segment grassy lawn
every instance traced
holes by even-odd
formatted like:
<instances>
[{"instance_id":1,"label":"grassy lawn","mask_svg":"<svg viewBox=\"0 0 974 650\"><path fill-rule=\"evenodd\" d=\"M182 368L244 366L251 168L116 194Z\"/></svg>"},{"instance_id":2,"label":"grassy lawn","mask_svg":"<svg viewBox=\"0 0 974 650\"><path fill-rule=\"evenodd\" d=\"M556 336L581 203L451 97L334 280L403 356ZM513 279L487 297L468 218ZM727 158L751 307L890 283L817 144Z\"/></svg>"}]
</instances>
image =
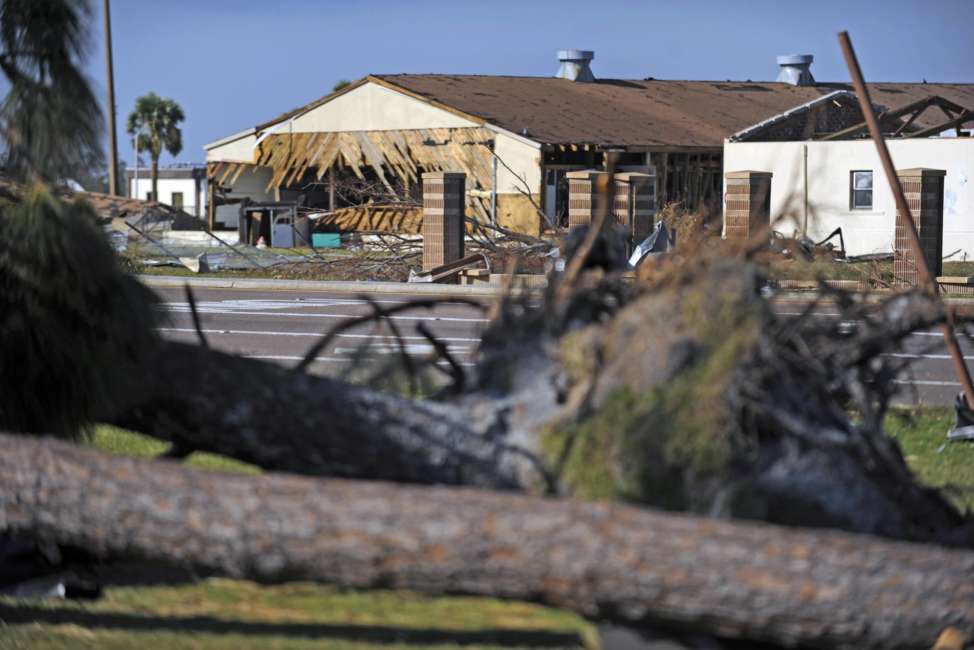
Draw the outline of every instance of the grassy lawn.
<instances>
[{"instance_id":1,"label":"grassy lawn","mask_svg":"<svg viewBox=\"0 0 974 650\"><path fill-rule=\"evenodd\" d=\"M531 604L472 597L427 597L407 592L381 591L358 592L309 583L263 586L247 581L207 578L189 584L106 588L101 599L88 603L65 601L26 601L0 597L0 649L66 650L75 648L117 650L140 648L243 650L308 650L313 649L354 650L376 647L415 650L422 648L576 648L597 646L596 629L574 614ZM100 426L89 443L111 453L151 458L166 450L167 445L149 437L108 426ZM242 462L207 453L193 453L186 462L201 469L256 474L260 469Z\"/></svg>"},{"instance_id":2,"label":"grassy lawn","mask_svg":"<svg viewBox=\"0 0 974 650\"><path fill-rule=\"evenodd\" d=\"M946 433L953 423L953 409L944 407L925 407L921 409L896 409L887 416L886 431L898 440L907 462L921 481L944 490L960 507L974 510L974 442L954 442L946 444Z\"/></svg>"},{"instance_id":3,"label":"grassy lawn","mask_svg":"<svg viewBox=\"0 0 974 650\"><path fill-rule=\"evenodd\" d=\"M404 649L464 647L472 648L541 647L579 648L595 639L595 630L573 615L540 606L480 598L454 597L431 598L391 591L354 592L308 583L292 583L276 586L258 586L251 582L209 578L190 585L108 588L102 598L86 605L67 601L17 601L0 598L0 619L32 621L0 627L0 648L60 649L77 648L105 649L156 648L251 650L269 648L295 650L328 648L347 650L377 647Z\"/></svg>"},{"instance_id":4,"label":"grassy lawn","mask_svg":"<svg viewBox=\"0 0 974 650\"><path fill-rule=\"evenodd\" d=\"M101 425L97 428L91 441L92 445L105 451L116 454L140 457L152 457L161 454L168 448L167 444L156 439L133 432L105 425ZM202 452L195 452L188 457L186 462L195 467L203 469L249 474L256 474L260 472L259 468L237 460L218 455Z\"/></svg>"},{"instance_id":5,"label":"grassy lawn","mask_svg":"<svg viewBox=\"0 0 974 650\"><path fill-rule=\"evenodd\" d=\"M796 280L811 281L821 278L828 280L854 280L882 278L887 281L893 279L892 261L844 263L819 260L808 262L800 260L791 260L775 259L770 266L769 273L771 278L778 280ZM945 261L943 271L943 276L974 276L974 262L957 262Z\"/></svg>"}]
</instances>

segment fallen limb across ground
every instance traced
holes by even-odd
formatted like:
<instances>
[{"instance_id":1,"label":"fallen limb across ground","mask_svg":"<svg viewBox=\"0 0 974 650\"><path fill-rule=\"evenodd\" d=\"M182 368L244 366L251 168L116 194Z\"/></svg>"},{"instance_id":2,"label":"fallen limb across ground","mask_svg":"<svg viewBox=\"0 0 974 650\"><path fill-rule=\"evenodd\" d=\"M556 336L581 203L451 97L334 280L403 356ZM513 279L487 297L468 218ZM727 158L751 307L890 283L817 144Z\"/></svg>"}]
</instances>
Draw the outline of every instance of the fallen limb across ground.
<instances>
[{"instance_id":1,"label":"fallen limb across ground","mask_svg":"<svg viewBox=\"0 0 974 650\"><path fill-rule=\"evenodd\" d=\"M428 593L465 593L537 601L580 612L593 618L634 624L666 622L726 636L766 640L785 645L862 648L928 648L947 626L974 633L974 552L887 541L865 536L668 514L616 504L547 499L464 488L420 487L362 481L324 480L270 474L251 478L199 472L170 461L146 461L112 456L55 440L0 435L0 530L80 546L102 556L133 556L205 567L232 576L267 581L305 579L358 588L393 587Z\"/></svg>"}]
</instances>

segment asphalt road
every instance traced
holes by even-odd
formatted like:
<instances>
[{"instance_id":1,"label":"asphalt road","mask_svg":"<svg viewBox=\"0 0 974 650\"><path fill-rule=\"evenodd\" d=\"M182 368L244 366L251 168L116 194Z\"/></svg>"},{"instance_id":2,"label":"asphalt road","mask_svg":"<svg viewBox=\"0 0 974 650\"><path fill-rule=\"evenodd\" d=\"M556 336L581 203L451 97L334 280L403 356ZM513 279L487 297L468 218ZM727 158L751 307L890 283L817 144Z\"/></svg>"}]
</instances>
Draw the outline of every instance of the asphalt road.
<instances>
[{"instance_id":1,"label":"asphalt road","mask_svg":"<svg viewBox=\"0 0 974 650\"><path fill-rule=\"evenodd\" d=\"M291 365L297 364L317 339L343 321L373 313L375 305L386 308L430 297L372 294L368 300L345 294L341 295L310 291L265 291L194 288L194 295L203 331L211 347L251 357ZM456 301L448 301L431 308L414 308L389 316L398 329L408 353L419 358L432 355L435 349L416 327L422 323L447 347L453 357L462 364L471 364L486 320L482 309ZM368 345L371 354L401 354L399 341L387 327L363 323L339 334L317 356L311 370L318 373L334 373L351 362L361 346ZM155 289L163 300L169 321L160 328L163 335L174 340L198 342L198 336L192 322L191 310L182 289Z\"/></svg>"},{"instance_id":2,"label":"asphalt road","mask_svg":"<svg viewBox=\"0 0 974 650\"><path fill-rule=\"evenodd\" d=\"M373 308L369 301L346 294L308 291L265 291L199 288L194 291L203 328L211 347L287 365L296 365L316 339L342 321L371 313ZM445 344L460 363L471 364L486 320L481 310L459 302L447 302L430 309L411 309L392 316L411 355L422 357L433 354L433 347L415 327L422 322ZM897 401L906 404L950 404L960 389L938 331L917 332L907 340L903 350L892 355L910 362L910 367L899 379L902 391ZM314 372L332 374L348 366L360 345L368 344L374 354L399 354L399 345L388 329L370 324L355 327L336 336L329 346L318 354L312 368ZM169 322L160 328L165 337L194 343L198 340L184 293L179 289L156 289L162 298ZM400 295L375 295L371 297L379 306L388 307L408 302L412 297ZM804 305L800 302L785 301L777 303L777 309L784 314L798 313ZM974 346L962 340L962 348L970 363L974 363ZM825 306L816 311L819 318L838 318L837 314Z\"/></svg>"}]
</instances>

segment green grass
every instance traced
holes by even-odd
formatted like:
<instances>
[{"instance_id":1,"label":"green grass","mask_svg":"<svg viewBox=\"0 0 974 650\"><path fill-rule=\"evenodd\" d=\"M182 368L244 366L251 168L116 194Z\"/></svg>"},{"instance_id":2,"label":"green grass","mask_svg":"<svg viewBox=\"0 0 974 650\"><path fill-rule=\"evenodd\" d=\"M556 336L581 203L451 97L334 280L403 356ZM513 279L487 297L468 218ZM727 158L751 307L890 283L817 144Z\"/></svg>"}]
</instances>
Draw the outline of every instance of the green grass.
<instances>
[{"instance_id":1,"label":"green grass","mask_svg":"<svg viewBox=\"0 0 974 650\"><path fill-rule=\"evenodd\" d=\"M847 263L819 260L811 261L774 259L770 265L769 274L772 279L781 280L791 280L812 281L822 278L828 280L854 280L882 278L888 281L892 279L893 271L891 261ZM943 276L974 276L974 262L954 262L946 261L943 266Z\"/></svg>"},{"instance_id":2,"label":"green grass","mask_svg":"<svg viewBox=\"0 0 974 650\"><path fill-rule=\"evenodd\" d=\"M111 453L139 457L155 457L167 450L168 444L144 435L109 426L103 425L97 428L91 443L95 447ZM258 467L230 458L204 452L195 452L187 458L187 463L196 468L248 474L261 473Z\"/></svg>"},{"instance_id":3,"label":"green grass","mask_svg":"<svg viewBox=\"0 0 974 650\"><path fill-rule=\"evenodd\" d=\"M908 463L920 481L943 490L962 508L974 509L974 443L966 442L946 443L946 434L953 423L953 409L944 407L925 407L921 409L896 409L889 414L885 424L887 432L898 440Z\"/></svg>"},{"instance_id":4,"label":"green grass","mask_svg":"<svg viewBox=\"0 0 974 650\"><path fill-rule=\"evenodd\" d=\"M32 621L0 627L0 648L62 649L205 648L252 650L267 648L298 650L325 648L347 650L377 647L403 649L466 647L470 648L533 647L577 647L594 645L595 629L571 613L524 603L465 597L425 597L403 592L385 591L355 592L305 582L263 587L250 582L211 578L191 584L173 586L108 588L102 598L89 604L52 601L19 601L0 597L0 619Z\"/></svg>"}]
</instances>

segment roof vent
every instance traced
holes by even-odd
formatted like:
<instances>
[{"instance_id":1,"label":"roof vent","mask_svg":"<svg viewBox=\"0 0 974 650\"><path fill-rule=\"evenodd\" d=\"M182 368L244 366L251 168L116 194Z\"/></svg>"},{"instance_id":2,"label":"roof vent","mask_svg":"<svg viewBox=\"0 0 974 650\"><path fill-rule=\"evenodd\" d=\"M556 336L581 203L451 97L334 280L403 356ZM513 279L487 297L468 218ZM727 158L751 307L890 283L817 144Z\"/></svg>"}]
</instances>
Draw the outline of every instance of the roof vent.
<instances>
[{"instance_id":1,"label":"roof vent","mask_svg":"<svg viewBox=\"0 0 974 650\"><path fill-rule=\"evenodd\" d=\"M589 66L590 61L594 58L594 51L569 49L571 50L561 50L557 53L560 63L560 67L556 75L557 78L561 78L579 82L594 82L595 78Z\"/></svg>"},{"instance_id":2,"label":"roof vent","mask_svg":"<svg viewBox=\"0 0 974 650\"><path fill-rule=\"evenodd\" d=\"M777 62L780 68L779 74L776 81L798 86L808 86L815 85L815 81L809 69L814 57L811 55L785 55L777 57Z\"/></svg>"}]
</instances>

